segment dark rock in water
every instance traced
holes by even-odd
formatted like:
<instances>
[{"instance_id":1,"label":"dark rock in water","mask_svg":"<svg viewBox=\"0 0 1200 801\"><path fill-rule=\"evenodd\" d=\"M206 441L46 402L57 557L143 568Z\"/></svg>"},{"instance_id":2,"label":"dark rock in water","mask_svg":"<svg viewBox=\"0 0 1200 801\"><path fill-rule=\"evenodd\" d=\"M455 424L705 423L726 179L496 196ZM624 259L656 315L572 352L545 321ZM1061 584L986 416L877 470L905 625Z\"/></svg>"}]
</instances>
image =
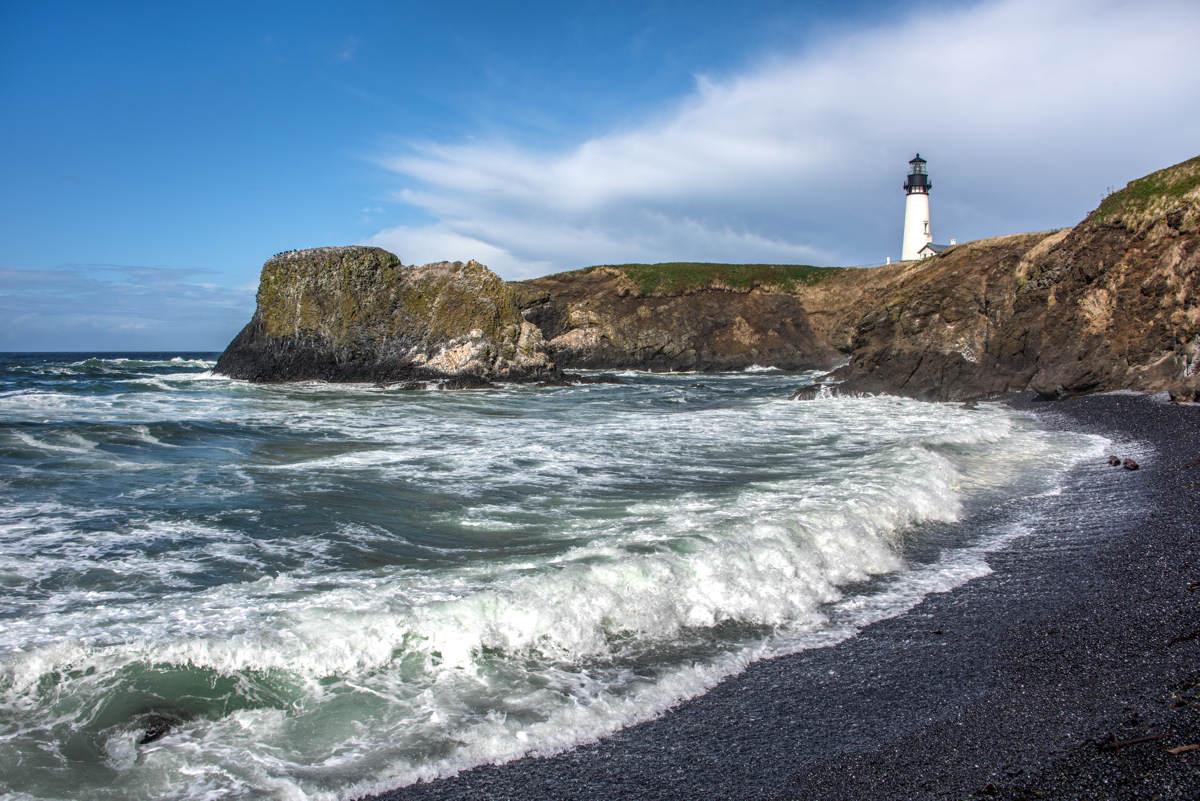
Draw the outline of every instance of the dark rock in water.
<instances>
[{"instance_id":1,"label":"dark rock in water","mask_svg":"<svg viewBox=\"0 0 1200 801\"><path fill-rule=\"evenodd\" d=\"M1110 455L1108 458L1108 464L1111 466L1119 466L1123 463L1121 459L1115 455Z\"/></svg>"},{"instance_id":2,"label":"dark rock in water","mask_svg":"<svg viewBox=\"0 0 1200 801\"><path fill-rule=\"evenodd\" d=\"M477 376L469 375L441 379L417 381L407 381L390 384L378 384L379 387L390 390L407 391L436 390L445 390L449 391L483 389L493 389L498 388L497 384Z\"/></svg>"},{"instance_id":3,"label":"dark rock in water","mask_svg":"<svg viewBox=\"0 0 1200 801\"><path fill-rule=\"evenodd\" d=\"M489 389L497 388L497 384L475 375L468 374L466 375L456 376L442 380L436 384L439 389L448 390Z\"/></svg>"},{"instance_id":4,"label":"dark rock in water","mask_svg":"<svg viewBox=\"0 0 1200 801\"><path fill-rule=\"evenodd\" d=\"M572 384L623 384L626 382L619 377L614 375L603 375L591 376L574 373L565 373L564 375Z\"/></svg>"},{"instance_id":5,"label":"dark rock in water","mask_svg":"<svg viewBox=\"0 0 1200 801\"><path fill-rule=\"evenodd\" d=\"M834 384L818 384L797 388L790 396L790 400L813 400L819 397L827 396L833 393Z\"/></svg>"},{"instance_id":6,"label":"dark rock in water","mask_svg":"<svg viewBox=\"0 0 1200 801\"><path fill-rule=\"evenodd\" d=\"M137 741L137 746L145 745L157 741L167 734L173 728L181 722L179 718L171 715L160 713L148 713L138 721L138 725L142 732Z\"/></svg>"},{"instance_id":7,"label":"dark rock in water","mask_svg":"<svg viewBox=\"0 0 1200 801\"><path fill-rule=\"evenodd\" d=\"M620 384L624 383L621 379L615 376L592 376L565 372L556 377L544 379L536 384L542 387L568 387L583 384Z\"/></svg>"},{"instance_id":8,"label":"dark rock in water","mask_svg":"<svg viewBox=\"0 0 1200 801\"><path fill-rule=\"evenodd\" d=\"M406 268L394 255L375 247L343 247L295 251L276 256L263 265L254 317L219 358L215 371L231 377L263 382L309 380L386 382L453 378L473 387L492 380L533 380L558 374L544 348L540 330L522 318L511 291L500 278L478 262L433 264Z\"/></svg>"},{"instance_id":9,"label":"dark rock in water","mask_svg":"<svg viewBox=\"0 0 1200 801\"><path fill-rule=\"evenodd\" d=\"M1131 458L1125 458L1122 463L1122 466L1127 470L1139 470L1139 464Z\"/></svg>"}]
</instances>

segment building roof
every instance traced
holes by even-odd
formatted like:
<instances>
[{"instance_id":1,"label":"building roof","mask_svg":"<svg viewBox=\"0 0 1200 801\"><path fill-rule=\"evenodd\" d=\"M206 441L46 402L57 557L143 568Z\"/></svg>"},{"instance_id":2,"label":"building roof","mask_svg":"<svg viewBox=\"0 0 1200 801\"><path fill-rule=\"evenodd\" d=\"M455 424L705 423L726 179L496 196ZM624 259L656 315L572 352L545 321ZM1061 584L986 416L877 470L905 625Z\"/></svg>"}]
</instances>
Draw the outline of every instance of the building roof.
<instances>
[{"instance_id":1,"label":"building roof","mask_svg":"<svg viewBox=\"0 0 1200 801\"><path fill-rule=\"evenodd\" d=\"M918 252L928 250L935 254L940 254L952 246L946 244L926 243Z\"/></svg>"}]
</instances>

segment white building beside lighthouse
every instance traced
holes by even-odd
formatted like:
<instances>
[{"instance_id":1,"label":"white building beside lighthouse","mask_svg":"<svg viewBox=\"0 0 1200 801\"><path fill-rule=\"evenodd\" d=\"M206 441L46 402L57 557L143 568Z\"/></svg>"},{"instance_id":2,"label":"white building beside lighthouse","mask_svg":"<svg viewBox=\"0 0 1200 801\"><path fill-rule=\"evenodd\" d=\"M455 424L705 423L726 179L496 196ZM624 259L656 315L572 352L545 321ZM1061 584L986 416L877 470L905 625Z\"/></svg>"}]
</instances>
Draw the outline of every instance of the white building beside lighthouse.
<instances>
[{"instance_id":1,"label":"white building beside lighthouse","mask_svg":"<svg viewBox=\"0 0 1200 801\"><path fill-rule=\"evenodd\" d=\"M906 200L901 260L917 260L933 254L927 251L923 256L922 251L933 242L931 224L929 193L932 187L926 168L926 162L918 153L910 162L910 172L904 185Z\"/></svg>"}]
</instances>

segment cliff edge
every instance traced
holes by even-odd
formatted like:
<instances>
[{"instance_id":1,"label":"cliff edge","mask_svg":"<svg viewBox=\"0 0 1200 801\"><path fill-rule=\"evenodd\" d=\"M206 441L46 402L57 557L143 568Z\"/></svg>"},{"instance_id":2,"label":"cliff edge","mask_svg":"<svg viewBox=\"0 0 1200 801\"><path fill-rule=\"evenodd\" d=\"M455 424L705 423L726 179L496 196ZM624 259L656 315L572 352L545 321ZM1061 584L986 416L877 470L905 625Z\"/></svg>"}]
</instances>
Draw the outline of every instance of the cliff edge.
<instances>
[{"instance_id":1,"label":"cliff edge","mask_svg":"<svg viewBox=\"0 0 1200 801\"><path fill-rule=\"evenodd\" d=\"M849 364L836 373L845 392L886 392L933 400L958 400L1031 389L1048 398L1119 389L1167 391L1178 399L1195 399L1200 383L1200 157L1148 175L1106 198L1100 207L1074 228L1048 233L991 239L960 246L927 261L877 270L865 279L870 297L852 335Z\"/></svg>"},{"instance_id":2,"label":"cliff edge","mask_svg":"<svg viewBox=\"0 0 1200 801\"><path fill-rule=\"evenodd\" d=\"M1072 229L991 238L954 246L934 258L867 269L838 269L793 265L683 263L604 265L508 284L478 262L446 262L408 268L387 251L365 247L325 248L280 254L264 265L255 316L220 358L217 372L256 381L306 380L367 381L455 378L470 382L557 378L559 367L661 370L727 370L759 365L784 369L837 368L842 392L892 393L930 400L963 400L1032 389L1049 398L1115 389L1166 390L1179 399L1195 399L1200 389L1200 157L1133 181Z\"/></svg>"},{"instance_id":3,"label":"cliff edge","mask_svg":"<svg viewBox=\"0 0 1200 801\"><path fill-rule=\"evenodd\" d=\"M403 266L395 255L374 247L335 247L287 252L273 257L263 265L254 317L223 352L216 366L217 373L253 381L392 381L453 378L481 382L495 379L528 380L553 376L558 372L543 348L540 331L521 317L511 290L500 278L478 262L445 262L416 267Z\"/></svg>"},{"instance_id":4,"label":"cliff edge","mask_svg":"<svg viewBox=\"0 0 1200 801\"><path fill-rule=\"evenodd\" d=\"M602 265L512 284L525 317L540 327L550 354L563 368L626 368L661 371L742 369L754 365L793 369L830 368L843 359L837 347L812 324L797 289L822 283L843 270L796 265L672 263L656 264Z\"/></svg>"}]
</instances>

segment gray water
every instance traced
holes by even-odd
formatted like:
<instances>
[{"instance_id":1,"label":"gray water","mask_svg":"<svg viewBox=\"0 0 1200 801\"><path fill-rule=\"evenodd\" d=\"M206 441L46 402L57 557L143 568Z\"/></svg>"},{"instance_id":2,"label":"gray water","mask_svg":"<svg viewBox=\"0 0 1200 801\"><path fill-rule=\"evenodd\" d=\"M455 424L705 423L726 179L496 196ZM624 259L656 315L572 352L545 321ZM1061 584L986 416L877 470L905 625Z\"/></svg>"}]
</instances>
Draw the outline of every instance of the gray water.
<instances>
[{"instance_id":1,"label":"gray water","mask_svg":"<svg viewBox=\"0 0 1200 801\"><path fill-rule=\"evenodd\" d=\"M817 376L763 371L706 375L610 374L622 383L454 392L323 385L256 386L213 376L212 354L0 356L0 796L11 799L346 798L529 753L552 753L658 714L761 658L853 636L858 628L987 572L986 552L1022 532L1019 519L1002 530L975 531L952 524L977 510L1053 489L1072 463L1103 450L1099 438L1039 430L1034 418L991 403L973 409L883 397L787 401L790 389ZM164 737L139 744L160 721L170 725Z\"/></svg>"}]
</instances>

